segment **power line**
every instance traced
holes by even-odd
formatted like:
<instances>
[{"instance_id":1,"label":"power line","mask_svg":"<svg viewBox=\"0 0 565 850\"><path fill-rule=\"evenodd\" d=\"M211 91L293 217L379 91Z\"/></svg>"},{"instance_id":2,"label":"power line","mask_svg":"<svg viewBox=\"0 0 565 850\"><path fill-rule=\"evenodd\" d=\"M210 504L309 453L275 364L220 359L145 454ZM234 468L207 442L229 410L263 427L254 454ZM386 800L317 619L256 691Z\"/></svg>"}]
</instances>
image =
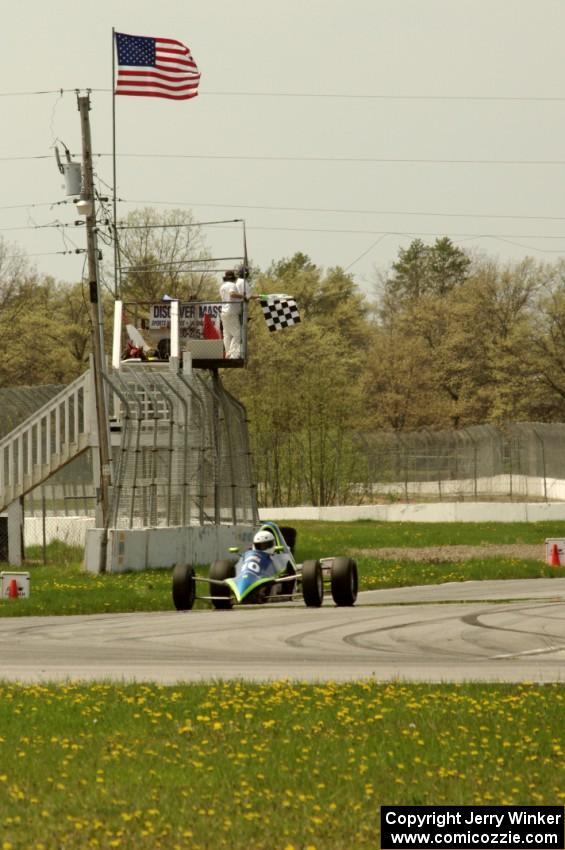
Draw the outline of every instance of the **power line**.
<instances>
[{"instance_id":1,"label":"power line","mask_svg":"<svg viewBox=\"0 0 565 850\"><path fill-rule=\"evenodd\" d=\"M210 263L214 262L237 261L242 261L242 255L236 256L206 257L202 257L191 259L187 258L179 260L166 260L156 261L152 263L146 263L143 265L135 264L122 266L122 271L143 270L165 266L175 266Z\"/></svg>"},{"instance_id":2,"label":"power line","mask_svg":"<svg viewBox=\"0 0 565 850\"><path fill-rule=\"evenodd\" d=\"M457 238L519 238L553 240L565 240L565 234L559 235L508 233L499 234L477 233L450 233L446 231L398 230L374 230L351 228L339 228L279 226L257 225L247 223L247 228L255 230L324 233L379 236L390 235L451 236ZM83 222L79 221L71 223L53 223L41 225L35 225L0 227L0 232L58 229L63 230L79 227ZM217 225L220 229L235 223L240 223L241 219L206 222L196 222L191 224L147 225L147 229L156 228L163 229L197 227L207 225ZM145 229L145 225L134 226L118 225L117 230Z\"/></svg>"},{"instance_id":3,"label":"power line","mask_svg":"<svg viewBox=\"0 0 565 850\"><path fill-rule=\"evenodd\" d=\"M86 252L86 249L77 248L73 250L69 250L50 252L43 252L28 254L27 256L31 257L48 256L66 255L75 254L81 254Z\"/></svg>"},{"instance_id":4,"label":"power line","mask_svg":"<svg viewBox=\"0 0 565 850\"><path fill-rule=\"evenodd\" d=\"M565 160L478 159L407 158L373 157L334 157L258 155L210 154L174 154L152 153L118 153L116 158L175 159L226 161L302 162L380 164L412 164L465 165L499 165L522 166L565 166ZM50 155L35 155L31 156L0 156L0 161L26 161L52 159ZM101 152L92 155L101 158L112 158L112 153Z\"/></svg>"},{"instance_id":5,"label":"power line","mask_svg":"<svg viewBox=\"0 0 565 850\"><path fill-rule=\"evenodd\" d=\"M304 92L261 92L239 91L204 91L200 93L212 96L243 97L278 97L283 98L346 99L406 101L449 101L522 102L564 102L565 98L560 96L553 97L539 96L474 95L420 95L410 94L402 95L359 93L326 93Z\"/></svg>"},{"instance_id":6,"label":"power line","mask_svg":"<svg viewBox=\"0 0 565 850\"><path fill-rule=\"evenodd\" d=\"M448 236L456 238L487 238L504 239L519 238L553 240L565 240L565 234L559 235L508 233L497 234L481 233L450 233L445 231L399 230L373 230L352 228L296 227L292 226L264 225L256 225L248 223L246 228L254 230L344 234L357 235L386 236L390 235L403 236ZM117 230L184 228L214 225L223 228L235 223L241 223L241 219L234 220L195 222L191 224L139 225L118 225ZM78 221L70 223L59 222L40 225L29 225L0 227L0 232L50 230L48 229L64 230L79 227L84 222Z\"/></svg>"},{"instance_id":7,"label":"power line","mask_svg":"<svg viewBox=\"0 0 565 850\"><path fill-rule=\"evenodd\" d=\"M45 202L37 203L33 202L20 204L15 204L3 206L0 206L0 211L4 210L21 209L27 209L39 207L51 207L61 205L65 205L72 202L68 200L59 200L61 201Z\"/></svg>"},{"instance_id":8,"label":"power line","mask_svg":"<svg viewBox=\"0 0 565 850\"><path fill-rule=\"evenodd\" d=\"M483 238L493 238L497 239L502 242L530 251L535 251L540 253L555 254L563 254L565 251L558 249L541 248L534 246L525 245L521 243L502 237L489 237L487 236Z\"/></svg>"},{"instance_id":9,"label":"power line","mask_svg":"<svg viewBox=\"0 0 565 850\"><path fill-rule=\"evenodd\" d=\"M194 207L225 208L301 212L371 215L412 216L451 218L481 218L529 220L565 221L565 216L533 216L509 214L461 213L413 211L357 209L317 207L299 207L221 203L192 203L172 201L161 201L118 198L119 203L164 205L170 207L181 206Z\"/></svg>"},{"instance_id":10,"label":"power line","mask_svg":"<svg viewBox=\"0 0 565 850\"><path fill-rule=\"evenodd\" d=\"M0 161L28 161L37 160L52 159L52 155L31 155L29 156L1 156Z\"/></svg>"},{"instance_id":11,"label":"power line","mask_svg":"<svg viewBox=\"0 0 565 850\"><path fill-rule=\"evenodd\" d=\"M47 90L17 91L15 92L0 92L0 97L15 97L22 96L45 95L71 93L75 94L83 89L72 88L74 89L69 89L59 88L61 89ZM89 88L88 91L93 92L111 92L111 89L97 89Z\"/></svg>"},{"instance_id":12,"label":"power line","mask_svg":"<svg viewBox=\"0 0 565 850\"><path fill-rule=\"evenodd\" d=\"M418 230L369 230L322 228L253 225L248 223L247 230L304 232L346 234L384 236L447 236L457 238L493 238L497 239L512 238L542 239L555 240L565 240L565 233L561 235L519 234L457 233L459 232L450 233L445 231L437 231L429 232Z\"/></svg>"},{"instance_id":13,"label":"power line","mask_svg":"<svg viewBox=\"0 0 565 850\"><path fill-rule=\"evenodd\" d=\"M535 102L548 103L565 102L565 97L557 96L468 95L389 94L377 93L361 93L317 92L261 91L207 91L200 88L200 96L237 97L285 98L291 99L295 98L357 100L423 101L500 102ZM4 92L0 92L0 97L10 97L74 93L78 92L76 88L69 89L61 89ZM90 92L107 93L113 93L111 88L88 88Z\"/></svg>"},{"instance_id":14,"label":"power line","mask_svg":"<svg viewBox=\"0 0 565 850\"><path fill-rule=\"evenodd\" d=\"M303 207L249 204L237 203L191 203L179 201L166 201L146 199L134 199L118 198L118 203L129 204L139 204L162 205L172 208L176 207L221 208L259 210L267 210L281 212L295 212L368 215L452 218L503 219L513 220L552 221L560 222L565 221L565 216L535 215L526 215L490 213L432 211L414 210L391 210L315 207ZM24 209L44 207L50 207L71 204L71 199L51 202L14 204L0 207L0 211L18 209ZM200 225L206 222L196 222ZM232 221L241 221L240 218Z\"/></svg>"},{"instance_id":15,"label":"power line","mask_svg":"<svg viewBox=\"0 0 565 850\"><path fill-rule=\"evenodd\" d=\"M370 252L385 238L387 234L380 234L374 242L358 256L344 268L345 273L350 270L354 265Z\"/></svg>"},{"instance_id":16,"label":"power line","mask_svg":"<svg viewBox=\"0 0 565 850\"><path fill-rule=\"evenodd\" d=\"M122 230L155 229L178 228L191 228L212 225L221 225L238 223L242 223L243 219L229 219L231 220L212 221L163 224L147 224L133 225L127 224L117 225L115 229Z\"/></svg>"},{"instance_id":17,"label":"power line","mask_svg":"<svg viewBox=\"0 0 565 850\"><path fill-rule=\"evenodd\" d=\"M67 223L54 223L39 225L29 225L0 227L0 231L4 232L13 231L45 230L48 229L65 229L84 225L84 221L77 221L79 222Z\"/></svg>"},{"instance_id":18,"label":"power line","mask_svg":"<svg viewBox=\"0 0 565 850\"><path fill-rule=\"evenodd\" d=\"M261 161L312 162L376 163L393 164L444 164L467 165L522 165L545 166L565 166L565 160L559 160L463 159L419 158L356 157L314 157L263 155L199 154L124 153L117 154L117 158L185 159L216 160ZM104 158L111 157L112 153L100 153L95 155Z\"/></svg>"}]
</instances>

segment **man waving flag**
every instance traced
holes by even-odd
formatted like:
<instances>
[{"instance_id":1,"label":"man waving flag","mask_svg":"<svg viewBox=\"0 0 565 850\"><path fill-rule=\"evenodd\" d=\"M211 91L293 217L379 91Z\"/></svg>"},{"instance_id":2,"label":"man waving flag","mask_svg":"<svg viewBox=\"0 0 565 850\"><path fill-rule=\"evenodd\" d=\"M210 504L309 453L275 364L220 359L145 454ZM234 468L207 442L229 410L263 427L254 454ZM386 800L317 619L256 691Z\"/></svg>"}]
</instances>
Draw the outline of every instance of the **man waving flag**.
<instances>
[{"instance_id":1,"label":"man waving flag","mask_svg":"<svg viewBox=\"0 0 565 850\"><path fill-rule=\"evenodd\" d=\"M182 100L197 97L200 73L188 47L181 42L173 39L138 36L115 32L118 66L115 95L148 96Z\"/></svg>"}]
</instances>

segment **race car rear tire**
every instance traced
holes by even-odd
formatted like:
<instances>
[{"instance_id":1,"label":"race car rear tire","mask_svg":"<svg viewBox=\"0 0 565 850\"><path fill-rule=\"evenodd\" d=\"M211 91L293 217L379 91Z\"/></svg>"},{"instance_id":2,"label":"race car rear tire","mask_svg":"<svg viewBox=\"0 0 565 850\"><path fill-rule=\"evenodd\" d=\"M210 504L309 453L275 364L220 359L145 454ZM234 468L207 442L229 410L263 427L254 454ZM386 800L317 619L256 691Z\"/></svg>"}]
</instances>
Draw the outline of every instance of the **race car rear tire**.
<instances>
[{"instance_id":1,"label":"race car rear tire","mask_svg":"<svg viewBox=\"0 0 565 850\"><path fill-rule=\"evenodd\" d=\"M194 569L190 565L184 564L176 564L173 571L172 592L173 602L176 610L182 611L191 610L194 604L196 592L195 589Z\"/></svg>"},{"instance_id":2,"label":"race car rear tire","mask_svg":"<svg viewBox=\"0 0 565 850\"><path fill-rule=\"evenodd\" d=\"M297 534L297 530L292 527L279 526L280 531L292 554L294 554L296 542Z\"/></svg>"},{"instance_id":3,"label":"race car rear tire","mask_svg":"<svg viewBox=\"0 0 565 850\"><path fill-rule=\"evenodd\" d=\"M209 578L222 581L235 576L235 561L226 559L213 562L210 567L209 574ZM215 609L231 609L233 606L233 600L229 587L213 584L209 584L210 595L216 597L223 597L220 599L213 599L212 603Z\"/></svg>"},{"instance_id":4,"label":"race car rear tire","mask_svg":"<svg viewBox=\"0 0 565 850\"><path fill-rule=\"evenodd\" d=\"M331 591L333 600L337 606L350 606L354 605L357 598L358 590L358 577L357 564L353 559L346 557L335 557L331 567Z\"/></svg>"},{"instance_id":5,"label":"race car rear tire","mask_svg":"<svg viewBox=\"0 0 565 850\"><path fill-rule=\"evenodd\" d=\"M320 607L323 601L324 589L322 568L319 560L312 560L310 561L305 561L302 566L302 591L304 602L307 607Z\"/></svg>"}]
</instances>

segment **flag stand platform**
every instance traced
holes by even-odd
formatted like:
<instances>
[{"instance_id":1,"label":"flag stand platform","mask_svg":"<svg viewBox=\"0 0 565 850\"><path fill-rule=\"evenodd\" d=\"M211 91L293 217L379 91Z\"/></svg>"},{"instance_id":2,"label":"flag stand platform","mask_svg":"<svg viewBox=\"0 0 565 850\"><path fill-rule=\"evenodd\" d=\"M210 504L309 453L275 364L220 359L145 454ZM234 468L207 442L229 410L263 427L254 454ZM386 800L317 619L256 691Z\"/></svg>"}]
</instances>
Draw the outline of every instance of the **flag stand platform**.
<instances>
[{"instance_id":1,"label":"flag stand platform","mask_svg":"<svg viewBox=\"0 0 565 850\"><path fill-rule=\"evenodd\" d=\"M222 322L222 301L197 301L184 302L171 299L162 302L114 302L114 318L112 364L113 370L119 370L122 364L139 364L140 368L149 363L153 364L175 362L182 368L188 359L191 368L211 370L241 368L245 367L247 359L247 336L248 302L240 302L238 316L239 339L236 344L240 357L229 357L226 351Z\"/></svg>"}]
</instances>

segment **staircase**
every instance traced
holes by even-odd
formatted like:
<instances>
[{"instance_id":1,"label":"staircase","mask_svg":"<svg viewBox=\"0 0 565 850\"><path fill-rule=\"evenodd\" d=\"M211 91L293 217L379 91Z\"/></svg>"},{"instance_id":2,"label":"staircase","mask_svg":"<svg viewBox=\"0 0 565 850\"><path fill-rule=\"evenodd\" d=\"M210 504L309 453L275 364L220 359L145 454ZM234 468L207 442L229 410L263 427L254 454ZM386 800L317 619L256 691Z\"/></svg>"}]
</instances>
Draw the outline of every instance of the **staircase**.
<instances>
[{"instance_id":1,"label":"staircase","mask_svg":"<svg viewBox=\"0 0 565 850\"><path fill-rule=\"evenodd\" d=\"M126 364L104 376L108 394L109 427L112 459L112 483L110 499L110 523L112 528L161 527L253 523L257 514L248 442L245 410L222 386L220 381L203 372L193 372L188 378L182 371L170 369L169 363ZM17 505L19 499L48 479L62 467L87 450L98 446L94 385L91 368L51 399L8 434L0 440L0 512Z\"/></svg>"},{"instance_id":2,"label":"staircase","mask_svg":"<svg viewBox=\"0 0 565 850\"><path fill-rule=\"evenodd\" d=\"M87 449L91 443L91 374L88 370L12 431L0 440L0 511L6 510L7 506L42 483L60 468Z\"/></svg>"}]
</instances>

